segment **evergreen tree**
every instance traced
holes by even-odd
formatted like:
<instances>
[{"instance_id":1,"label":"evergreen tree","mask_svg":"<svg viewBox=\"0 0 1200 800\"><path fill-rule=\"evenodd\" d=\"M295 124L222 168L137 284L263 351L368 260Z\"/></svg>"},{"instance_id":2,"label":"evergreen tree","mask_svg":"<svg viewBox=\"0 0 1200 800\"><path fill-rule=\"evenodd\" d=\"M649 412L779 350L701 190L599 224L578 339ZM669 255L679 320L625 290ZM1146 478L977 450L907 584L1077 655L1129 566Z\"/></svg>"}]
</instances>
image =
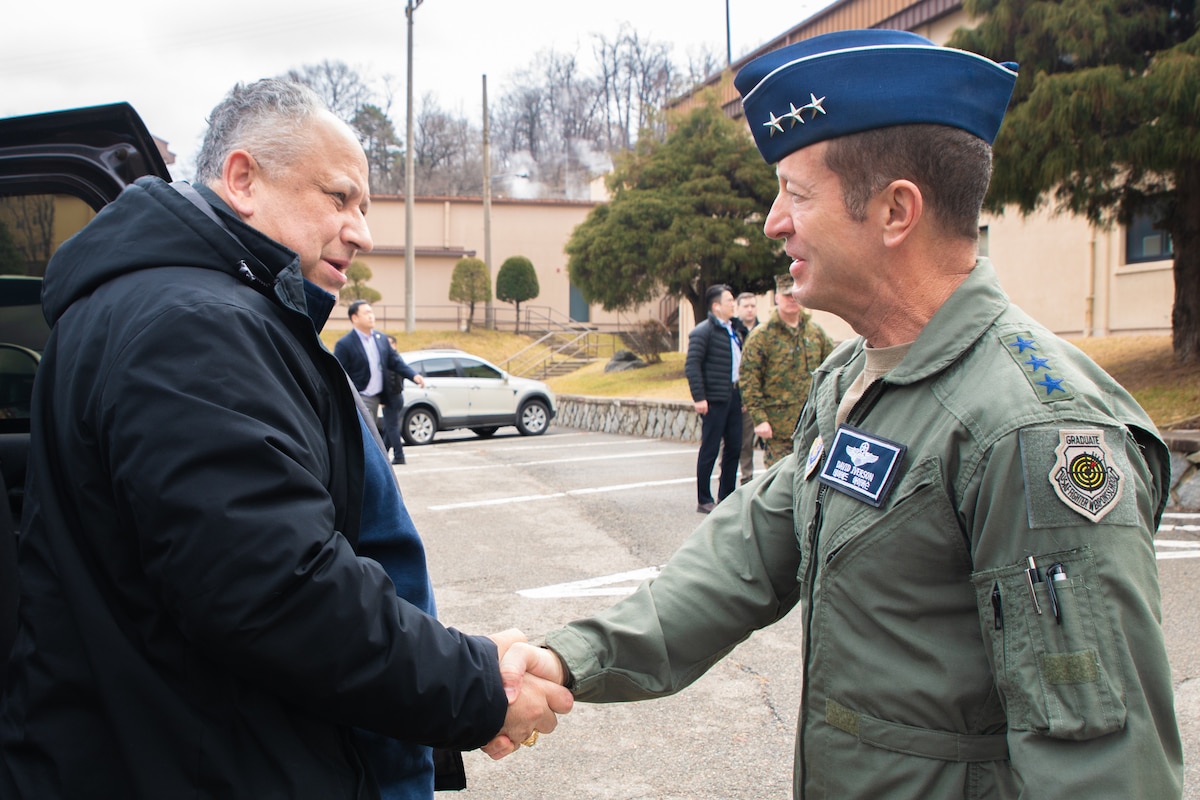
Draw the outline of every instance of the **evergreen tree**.
<instances>
[{"instance_id":1,"label":"evergreen tree","mask_svg":"<svg viewBox=\"0 0 1200 800\"><path fill-rule=\"evenodd\" d=\"M975 30L959 29L948 43L1002 61L1019 62L1019 77L1007 117L995 145L995 174L986 207L998 212L1011 203L1027 214L1052 199L1057 209L1081 214L1095 224L1127 223L1137 215L1152 214L1157 228L1170 234L1173 242L1175 292L1172 319L1175 357L1182 362L1200 359L1200 49L1195 0L964 0L965 10L983 19Z\"/></svg>"},{"instance_id":2,"label":"evergreen tree","mask_svg":"<svg viewBox=\"0 0 1200 800\"><path fill-rule=\"evenodd\" d=\"M339 299L348 304L356 300L363 300L369 303L377 303L382 297L381 293L365 284L373 277L372 271L363 261L355 260L346 268L347 284L339 291Z\"/></svg>"},{"instance_id":3,"label":"evergreen tree","mask_svg":"<svg viewBox=\"0 0 1200 800\"><path fill-rule=\"evenodd\" d=\"M352 126L358 134L368 160L370 188L373 194L402 194L403 176L403 147L390 120L378 106L367 104L359 108L354 117Z\"/></svg>"},{"instance_id":4,"label":"evergreen tree","mask_svg":"<svg viewBox=\"0 0 1200 800\"><path fill-rule=\"evenodd\" d=\"M520 303L537 297L540 289L535 268L530 260L523 256L512 256L504 261L497 274L496 285L496 298L501 301L515 303L516 325L515 332L520 333Z\"/></svg>"},{"instance_id":5,"label":"evergreen tree","mask_svg":"<svg viewBox=\"0 0 1200 800\"><path fill-rule=\"evenodd\" d=\"M473 324L473 317L476 303L485 302L491 297L491 283L486 264L479 258L464 257L456 263L452 275L448 299L453 302L467 304L469 311L466 331L470 331Z\"/></svg>"},{"instance_id":6,"label":"evergreen tree","mask_svg":"<svg viewBox=\"0 0 1200 800\"><path fill-rule=\"evenodd\" d=\"M697 321L706 318L703 296L709 284L728 283L738 291L764 292L773 286L773 276L788 268L780 243L765 238L761 226L779 188L772 168L764 163L743 125L726 118L710 95L706 104L680 119L662 142L642 137L635 150L618 156L616 169L606 178L612 200L594 209L575 230L566 247L570 279L587 301L599 303L605 310L626 310L655 298L664 292L684 297L693 307Z\"/></svg>"}]
</instances>

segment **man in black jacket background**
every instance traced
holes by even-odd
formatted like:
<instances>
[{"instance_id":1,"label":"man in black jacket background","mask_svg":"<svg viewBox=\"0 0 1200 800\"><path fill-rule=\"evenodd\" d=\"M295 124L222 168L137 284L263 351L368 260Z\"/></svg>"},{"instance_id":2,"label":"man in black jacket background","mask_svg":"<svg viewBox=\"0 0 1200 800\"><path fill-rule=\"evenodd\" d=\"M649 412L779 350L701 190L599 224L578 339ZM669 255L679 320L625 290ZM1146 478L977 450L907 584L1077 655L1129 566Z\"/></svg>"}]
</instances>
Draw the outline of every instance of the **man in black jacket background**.
<instances>
[{"instance_id":1,"label":"man in black jacket background","mask_svg":"<svg viewBox=\"0 0 1200 800\"><path fill-rule=\"evenodd\" d=\"M547 683L507 699L498 665L501 654L538 653L515 632L470 637L437 622L423 548L374 433L360 412L343 368L318 338L356 252L370 250L368 166L356 136L307 87L267 79L234 89L212 112L193 187L143 177L58 250L44 273L43 308L52 329L34 384L30 462L19 558L21 594L17 635L0 699L0 796L6 800L210 798L379 798L382 784L390 797L427 800L434 794L433 747L461 750L550 731L572 699Z\"/></svg>"},{"instance_id":2,"label":"man in black jacket background","mask_svg":"<svg viewBox=\"0 0 1200 800\"><path fill-rule=\"evenodd\" d=\"M697 464L697 512L708 514L716 506L711 491L711 474L723 444L717 500L721 500L733 492L737 484L737 472L741 449L742 423L741 399L737 384L742 341L730 321L734 317L735 307L734 297L728 285L713 285L706 290L705 299L709 315L691 331L685 363L685 372L696 412L702 416L702 435Z\"/></svg>"}]
</instances>

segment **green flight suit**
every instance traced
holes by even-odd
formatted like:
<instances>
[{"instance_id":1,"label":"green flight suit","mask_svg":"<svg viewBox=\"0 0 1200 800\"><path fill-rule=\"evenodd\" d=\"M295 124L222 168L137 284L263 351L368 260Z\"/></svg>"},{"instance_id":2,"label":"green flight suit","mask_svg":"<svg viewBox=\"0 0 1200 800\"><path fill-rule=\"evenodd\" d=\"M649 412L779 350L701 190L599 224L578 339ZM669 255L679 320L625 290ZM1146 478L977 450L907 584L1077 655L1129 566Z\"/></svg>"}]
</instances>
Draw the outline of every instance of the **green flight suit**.
<instances>
[{"instance_id":1,"label":"green flight suit","mask_svg":"<svg viewBox=\"0 0 1200 800\"><path fill-rule=\"evenodd\" d=\"M797 451L722 502L671 559L658 577L609 610L550 634L546 641L564 660L576 698L587 703L636 700L679 692L756 629L772 624L799 603L805 618L802 700L797 735L793 796L807 800L902 798L1180 798L1182 754L1162 633L1153 537L1166 501L1169 457L1152 424L1128 394L1074 347L1058 339L1008 302L987 259L983 259L926 326L902 363L864 393L846 421L860 432L857 447L840 446L834 418L840 399L864 365L861 338L842 344L818 370L797 431ZM897 478L871 505L823 481L891 463ZM1048 588L1054 571L1063 572L1052 607ZM1035 559L1038 581L1025 583L1030 556ZM888 442L908 448L890 458Z\"/></svg>"},{"instance_id":2,"label":"green flight suit","mask_svg":"<svg viewBox=\"0 0 1200 800\"><path fill-rule=\"evenodd\" d=\"M756 327L747 339L743 349L739 381L743 404L754 426L769 421L773 437L766 439L765 466L769 467L793 451L792 434L809 392L812 372L833 350L833 342L818 325L811 321L811 315L801 309L798 327L792 327L783 322L776 307L766 323Z\"/></svg>"}]
</instances>

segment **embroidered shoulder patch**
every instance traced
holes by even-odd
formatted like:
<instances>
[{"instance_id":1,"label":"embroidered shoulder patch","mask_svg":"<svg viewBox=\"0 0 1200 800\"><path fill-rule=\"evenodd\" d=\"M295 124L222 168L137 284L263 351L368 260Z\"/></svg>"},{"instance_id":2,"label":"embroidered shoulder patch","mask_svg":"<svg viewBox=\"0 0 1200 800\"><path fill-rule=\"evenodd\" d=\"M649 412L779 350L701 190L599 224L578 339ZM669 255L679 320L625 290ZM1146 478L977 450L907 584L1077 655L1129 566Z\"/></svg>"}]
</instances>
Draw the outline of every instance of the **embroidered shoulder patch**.
<instances>
[{"instance_id":1,"label":"embroidered shoulder patch","mask_svg":"<svg viewBox=\"0 0 1200 800\"><path fill-rule=\"evenodd\" d=\"M1059 430L1059 443L1055 450L1055 460L1048 477L1057 496L1071 508L1094 522L1099 522L1115 505L1122 495L1124 476L1115 465L1113 453L1105 439L1105 431L1098 429Z\"/></svg>"},{"instance_id":2,"label":"embroidered shoulder patch","mask_svg":"<svg viewBox=\"0 0 1200 800\"><path fill-rule=\"evenodd\" d=\"M1061 373L1056 374L1055 366L1050 357L1043 354L1037 341L1028 331L1004 336L1001 340L1009 353L1025 375L1036 395L1043 403L1071 398L1073 394Z\"/></svg>"}]
</instances>

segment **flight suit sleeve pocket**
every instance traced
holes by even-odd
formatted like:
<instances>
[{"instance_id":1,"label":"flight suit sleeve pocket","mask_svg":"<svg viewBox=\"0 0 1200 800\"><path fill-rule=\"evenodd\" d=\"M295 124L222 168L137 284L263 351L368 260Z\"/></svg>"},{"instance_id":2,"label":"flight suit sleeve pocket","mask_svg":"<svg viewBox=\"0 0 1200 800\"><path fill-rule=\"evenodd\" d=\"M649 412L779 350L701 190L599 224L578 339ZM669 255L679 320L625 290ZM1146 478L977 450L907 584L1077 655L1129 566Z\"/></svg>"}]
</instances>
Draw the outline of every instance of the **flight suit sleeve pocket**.
<instances>
[{"instance_id":1,"label":"flight suit sleeve pocket","mask_svg":"<svg viewBox=\"0 0 1200 800\"><path fill-rule=\"evenodd\" d=\"M1035 556L1038 579L1031 582L1027 562L972 574L981 625L993 665L997 686L1005 702L1010 730L1030 731L1056 739L1087 740L1118 731L1125 725L1124 676L1092 551L1084 549Z\"/></svg>"}]
</instances>

